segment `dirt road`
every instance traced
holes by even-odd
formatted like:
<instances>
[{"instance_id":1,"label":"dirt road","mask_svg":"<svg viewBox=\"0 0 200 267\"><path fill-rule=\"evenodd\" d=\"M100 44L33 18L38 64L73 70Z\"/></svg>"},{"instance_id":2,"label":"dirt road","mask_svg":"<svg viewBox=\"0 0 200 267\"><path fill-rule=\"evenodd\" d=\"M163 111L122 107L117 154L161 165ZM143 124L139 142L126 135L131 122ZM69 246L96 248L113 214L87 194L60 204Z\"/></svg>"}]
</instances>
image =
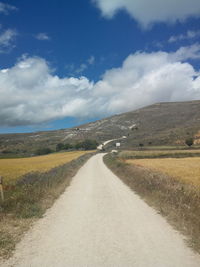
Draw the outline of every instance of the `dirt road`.
<instances>
[{"instance_id":1,"label":"dirt road","mask_svg":"<svg viewBox=\"0 0 200 267\"><path fill-rule=\"evenodd\" d=\"M102 150L105 145L116 140L119 140L117 139L110 139L112 140L108 140L104 142L97 147L97 149Z\"/></svg>"},{"instance_id":2,"label":"dirt road","mask_svg":"<svg viewBox=\"0 0 200 267\"><path fill-rule=\"evenodd\" d=\"M122 137L114 139L108 140L104 142L97 147L97 149L102 150L104 146L105 146L109 143L115 141L117 141L128 138L125 136Z\"/></svg>"},{"instance_id":3,"label":"dirt road","mask_svg":"<svg viewBox=\"0 0 200 267\"><path fill-rule=\"evenodd\" d=\"M90 159L80 170L74 178L72 184L66 191L56 202L52 208L48 210L44 218L38 221L18 245L14 257L1 266L34 267L127 267L200 267L200 260L199 256L195 254L184 244L183 237L169 226L165 220L146 204L114 175L107 168L103 163L102 158L102 154L98 154Z\"/></svg>"}]
</instances>

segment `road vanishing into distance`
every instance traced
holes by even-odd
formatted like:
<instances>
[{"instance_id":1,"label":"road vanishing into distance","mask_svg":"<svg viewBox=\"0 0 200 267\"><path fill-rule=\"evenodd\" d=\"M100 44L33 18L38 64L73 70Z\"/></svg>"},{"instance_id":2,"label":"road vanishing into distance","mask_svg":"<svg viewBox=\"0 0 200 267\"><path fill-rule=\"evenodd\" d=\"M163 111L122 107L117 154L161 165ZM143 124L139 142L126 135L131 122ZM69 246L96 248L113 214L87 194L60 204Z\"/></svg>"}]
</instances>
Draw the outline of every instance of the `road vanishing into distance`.
<instances>
[{"instance_id":1,"label":"road vanishing into distance","mask_svg":"<svg viewBox=\"0 0 200 267\"><path fill-rule=\"evenodd\" d=\"M115 141L119 141L123 139L126 139L128 137L124 136L123 137L114 139L108 140L104 142L97 147L98 150L102 150L105 146L111 142Z\"/></svg>"},{"instance_id":2,"label":"road vanishing into distance","mask_svg":"<svg viewBox=\"0 0 200 267\"><path fill-rule=\"evenodd\" d=\"M43 218L37 221L31 229L26 234L22 240L17 246L14 256L1 266L34 267L142 267L200 267L200 257L185 245L183 237L170 226L161 215L157 214L155 210L147 205L140 197L133 192L117 177L105 166L102 159L103 154L97 154L90 159L79 171L73 179L72 183L56 202L47 212Z\"/></svg>"}]
</instances>

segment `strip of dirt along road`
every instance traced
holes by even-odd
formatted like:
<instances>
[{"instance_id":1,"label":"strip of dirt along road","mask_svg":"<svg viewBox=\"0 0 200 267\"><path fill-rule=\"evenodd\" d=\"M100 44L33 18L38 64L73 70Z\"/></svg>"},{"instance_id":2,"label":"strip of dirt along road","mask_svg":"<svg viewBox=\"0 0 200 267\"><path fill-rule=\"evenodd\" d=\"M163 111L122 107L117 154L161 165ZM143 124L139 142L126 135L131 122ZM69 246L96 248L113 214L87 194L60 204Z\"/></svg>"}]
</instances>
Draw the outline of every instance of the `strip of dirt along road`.
<instances>
[{"instance_id":1,"label":"strip of dirt along road","mask_svg":"<svg viewBox=\"0 0 200 267\"><path fill-rule=\"evenodd\" d=\"M200 256L196 254L185 245L183 237L172 228L155 210L150 207L117 178L104 164L102 159L103 155L99 154L94 156L82 167L74 178L70 186L47 212L44 217L37 222L17 246L14 256L10 259L2 264L2 266L33 267L101 267L105 266L114 267L194 267L200 267Z\"/></svg>"}]
</instances>

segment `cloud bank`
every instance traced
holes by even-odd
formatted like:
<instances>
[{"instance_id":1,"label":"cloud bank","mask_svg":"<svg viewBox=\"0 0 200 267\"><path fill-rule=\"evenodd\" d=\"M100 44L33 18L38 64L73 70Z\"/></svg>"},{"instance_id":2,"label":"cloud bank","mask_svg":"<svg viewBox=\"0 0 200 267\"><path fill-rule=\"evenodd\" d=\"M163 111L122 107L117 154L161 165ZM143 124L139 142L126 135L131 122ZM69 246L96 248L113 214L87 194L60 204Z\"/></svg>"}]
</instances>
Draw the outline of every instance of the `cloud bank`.
<instances>
[{"instance_id":1,"label":"cloud bank","mask_svg":"<svg viewBox=\"0 0 200 267\"><path fill-rule=\"evenodd\" d=\"M31 125L40 123L69 116L78 117L100 117L131 110L150 104L163 101L179 101L200 99L200 73L186 60L191 59L196 60L200 58L200 45L194 45L189 47L183 47L173 53L169 53L162 51L150 53L138 52L130 55L126 58L121 67L112 69L106 71L101 80L96 83L90 81L85 77L76 78L72 77L60 78L54 74L47 61L37 57L23 58L17 62L14 66L8 69L2 69L0 72L0 124L6 126L27 125Z\"/></svg>"},{"instance_id":2,"label":"cloud bank","mask_svg":"<svg viewBox=\"0 0 200 267\"><path fill-rule=\"evenodd\" d=\"M119 10L124 10L128 12L130 16L136 20L145 28L153 23L158 22L168 22L173 23L177 21L182 21L186 19L191 16L196 17L200 16L200 0L175 0L177 1L171 0L112 0L92 0L98 7L101 11L103 15L108 18L112 18Z\"/></svg>"}]
</instances>

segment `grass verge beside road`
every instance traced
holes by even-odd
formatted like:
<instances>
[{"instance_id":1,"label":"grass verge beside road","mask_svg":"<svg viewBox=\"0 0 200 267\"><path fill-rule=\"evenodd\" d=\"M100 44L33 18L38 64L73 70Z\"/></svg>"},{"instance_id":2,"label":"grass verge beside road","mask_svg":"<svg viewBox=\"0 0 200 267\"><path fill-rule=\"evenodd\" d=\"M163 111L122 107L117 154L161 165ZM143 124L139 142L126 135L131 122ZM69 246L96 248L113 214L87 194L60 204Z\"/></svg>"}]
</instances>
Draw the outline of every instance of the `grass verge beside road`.
<instances>
[{"instance_id":1,"label":"grass verge beside road","mask_svg":"<svg viewBox=\"0 0 200 267\"><path fill-rule=\"evenodd\" d=\"M185 183L184 181L176 179L161 172L153 170L133 164L129 164L123 159L116 155L108 154L104 157L104 161L109 168L126 184L143 198L148 204L152 206L168 220L171 225L188 237L188 244L197 251L200 252L200 188L190 183Z\"/></svg>"},{"instance_id":2,"label":"grass verge beside road","mask_svg":"<svg viewBox=\"0 0 200 267\"><path fill-rule=\"evenodd\" d=\"M5 191L5 201L0 203L0 258L10 257L16 244L21 238L23 234L37 218L40 218L44 213L60 195L70 183L72 178L78 170L95 152L85 154L71 161L60 166L55 167L45 172L36 172L28 173L20 179L17 179L16 184L8 185Z\"/></svg>"}]
</instances>

